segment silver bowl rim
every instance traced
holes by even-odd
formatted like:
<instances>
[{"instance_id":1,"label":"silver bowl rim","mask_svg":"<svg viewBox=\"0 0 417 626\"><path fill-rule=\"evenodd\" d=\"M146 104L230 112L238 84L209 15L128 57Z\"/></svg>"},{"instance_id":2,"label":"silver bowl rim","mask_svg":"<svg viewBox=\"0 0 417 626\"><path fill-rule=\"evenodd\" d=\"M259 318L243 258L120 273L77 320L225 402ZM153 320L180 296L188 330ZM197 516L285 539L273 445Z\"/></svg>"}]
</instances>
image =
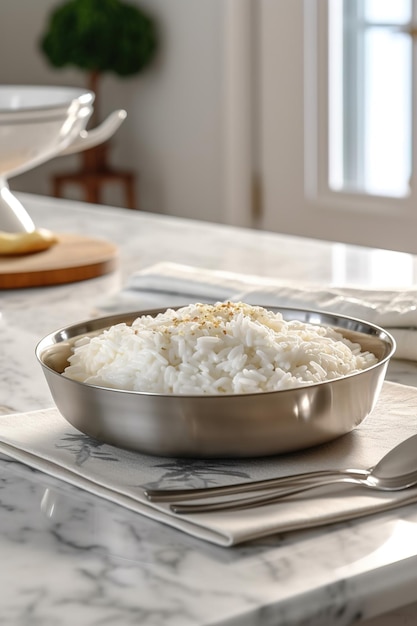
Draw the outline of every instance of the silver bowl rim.
<instances>
[{"instance_id":1,"label":"silver bowl rim","mask_svg":"<svg viewBox=\"0 0 417 626\"><path fill-rule=\"evenodd\" d=\"M69 384L79 385L86 388L101 390L107 392L113 392L141 397L171 398L179 400L184 399L204 399L247 398L278 394L293 393L298 390L311 389L357 377L382 366L391 359L396 350L396 342L392 334L385 329L371 322L355 317L323 310L294 307L287 307L275 305L262 305L265 309L274 311L285 312L293 311L297 313L323 316L367 327L373 333L362 333L376 336L389 347L388 353L372 365L362 370L341 376L325 381L278 390L241 394L172 394L112 388L78 381L65 377ZM134 318L144 315L155 315L170 309L175 310L187 305L158 308L129 311L92 318L62 327L45 335L37 344L35 350L36 357L41 366L55 375L62 376L61 373L47 365L42 359L42 355L47 348L75 337L81 337L88 333L82 333L56 341L54 339L68 333L79 327L100 324L92 332L106 329L114 324L100 325L107 320L119 319L119 323L123 323L123 318ZM340 331L344 328L335 327Z\"/></svg>"}]
</instances>

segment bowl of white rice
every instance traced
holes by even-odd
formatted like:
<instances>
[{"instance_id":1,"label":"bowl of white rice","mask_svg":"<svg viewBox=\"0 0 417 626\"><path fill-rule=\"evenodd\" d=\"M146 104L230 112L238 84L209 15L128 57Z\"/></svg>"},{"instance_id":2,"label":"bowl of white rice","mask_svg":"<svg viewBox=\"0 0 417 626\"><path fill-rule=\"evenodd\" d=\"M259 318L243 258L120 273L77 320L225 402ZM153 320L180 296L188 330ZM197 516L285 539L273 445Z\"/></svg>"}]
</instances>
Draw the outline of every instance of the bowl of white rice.
<instances>
[{"instance_id":1,"label":"bowl of white rice","mask_svg":"<svg viewBox=\"0 0 417 626\"><path fill-rule=\"evenodd\" d=\"M80 431L102 442L152 455L202 458L228 458L265 456L298 450L326 442L349 432L361 423L375 406L395 344L391 335L383 329L361 320L319 311L248 305L242 302L219 302L214 305L195 303L181 307L115 315L86 321L53 332L41 340L35 350L54 400L63 417Z\"/></svg>"}]
</instances>

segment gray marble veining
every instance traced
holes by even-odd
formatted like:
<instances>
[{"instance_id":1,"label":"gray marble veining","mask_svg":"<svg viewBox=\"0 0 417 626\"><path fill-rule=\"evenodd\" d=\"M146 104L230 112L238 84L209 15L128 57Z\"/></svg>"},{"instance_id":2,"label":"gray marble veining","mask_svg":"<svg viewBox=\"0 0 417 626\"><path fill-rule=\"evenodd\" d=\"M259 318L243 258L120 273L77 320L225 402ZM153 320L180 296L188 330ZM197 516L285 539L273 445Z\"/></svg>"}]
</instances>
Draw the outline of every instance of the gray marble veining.
<instances>
[{"instance_id":1,"label":"gray marble veining","mask_svg":"<svg viewBox=\"0 0 417 626\"><path fill-rule=\"evenodd\" d=\"M415 506L328 528L271 537L233 549L223 549L192 538L27 468L5 457L0 457L0 625L83 626L131 625L152 626L297 626L344 626L358 621L369 626L399 626L417 622L417 587L417 510ZM37 342L50 331L95 315L97 303L102 296L117 293L131 272L164 260L210 268L322 283L344 280L348 284L381 287L387 279L390 287L417 284L416 258L407 255L356 248L167 217L21 195L37 225L61 232L79 232L112 240L120 248L120 269L98 279L54 287L0 292L0 405L3 411L28 411L54 404L33 353ZM417 363L392 361L387 379L417 386Z\"/></svg>"}]
</instances>

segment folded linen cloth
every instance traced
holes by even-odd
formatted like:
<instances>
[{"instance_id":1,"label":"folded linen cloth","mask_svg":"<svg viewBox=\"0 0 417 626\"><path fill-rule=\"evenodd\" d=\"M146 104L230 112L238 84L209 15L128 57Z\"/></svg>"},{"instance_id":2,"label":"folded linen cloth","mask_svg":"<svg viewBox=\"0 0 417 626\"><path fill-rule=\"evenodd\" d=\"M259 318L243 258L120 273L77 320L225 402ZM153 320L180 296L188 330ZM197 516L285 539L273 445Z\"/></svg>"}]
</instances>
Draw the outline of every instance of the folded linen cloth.
<instances>
[{"instance_id":1,"label":"folded linen cloth","mask_svg":"<svg viewBox=\"0 0 417 626\"><path fill-rule=\"evenodd\" d=\"M231 512L202 513L183 516L175 515L166 504L149 503L144 496L144 488L187 488L235 483L244 480L255 480L316 469L367 468L374 465L388 450L417 432L417 388L386 382L374 411L356 430L329 443L300 452L261 459L197 460L155 457L124 450L100 443L81 433L68 424L55 408L27 413L0 416L0 452L41 471L158 521L197 537L222 546L230 546L275 533L318 526L380 512L417 501L417 487L399 492L385 493L371 492L362 487L336 486L331 497L328 491L291 499L272 505Z\"/></svg>"},{"instance_id":2,"label":"folded linen cloth","mask_svg":"<svg viewBox=\"0 0 417 626\"><path fill-rule=\"evenodd\" d=\"M197 268L173 263L160 263L133 274L121 292L97 304L100 311L108 313L158 308L188 304L195 301L210 302L225 300L242 301L263 306L277 306L320 310L350 316L378 325L391 333L397 341L396 359L417 360L417 289L379 290L326 286L307 284L294 285L294 281L275 280L270 278Z\"/></svg>"}]
</instances>

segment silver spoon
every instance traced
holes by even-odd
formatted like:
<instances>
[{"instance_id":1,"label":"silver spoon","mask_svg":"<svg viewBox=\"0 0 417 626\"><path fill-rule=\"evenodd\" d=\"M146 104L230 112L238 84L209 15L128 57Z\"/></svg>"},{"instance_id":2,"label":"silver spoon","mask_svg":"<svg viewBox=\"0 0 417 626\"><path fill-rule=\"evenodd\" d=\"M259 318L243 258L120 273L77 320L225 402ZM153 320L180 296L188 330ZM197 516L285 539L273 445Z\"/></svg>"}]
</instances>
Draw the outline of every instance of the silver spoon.
<instances>
[{"instance_id":1,"label":"silver spoon","mask_svg":"<svg viewBox=\"0 0 417 626\"><path fill-rule=\"evenodd\" d=\"M325 470L272 479L234 485L191 490L146 490L145 495L151 501L157 502L166 501L171 502L199 499L200 503L194 504L170 504L173 512L182 514L189 513L243 509L273 503L282 498L301 493L314 488L337 483L347 483L356 484L376 490L387 491L403 490L417 484L417 435L414 435L397 446L385 455L374 467L367 470L352 469L342 470ZM213 502L201 502L216 496L244 493L267 488L268 493L260 495Z\"/></svg>"}]
</instances>

